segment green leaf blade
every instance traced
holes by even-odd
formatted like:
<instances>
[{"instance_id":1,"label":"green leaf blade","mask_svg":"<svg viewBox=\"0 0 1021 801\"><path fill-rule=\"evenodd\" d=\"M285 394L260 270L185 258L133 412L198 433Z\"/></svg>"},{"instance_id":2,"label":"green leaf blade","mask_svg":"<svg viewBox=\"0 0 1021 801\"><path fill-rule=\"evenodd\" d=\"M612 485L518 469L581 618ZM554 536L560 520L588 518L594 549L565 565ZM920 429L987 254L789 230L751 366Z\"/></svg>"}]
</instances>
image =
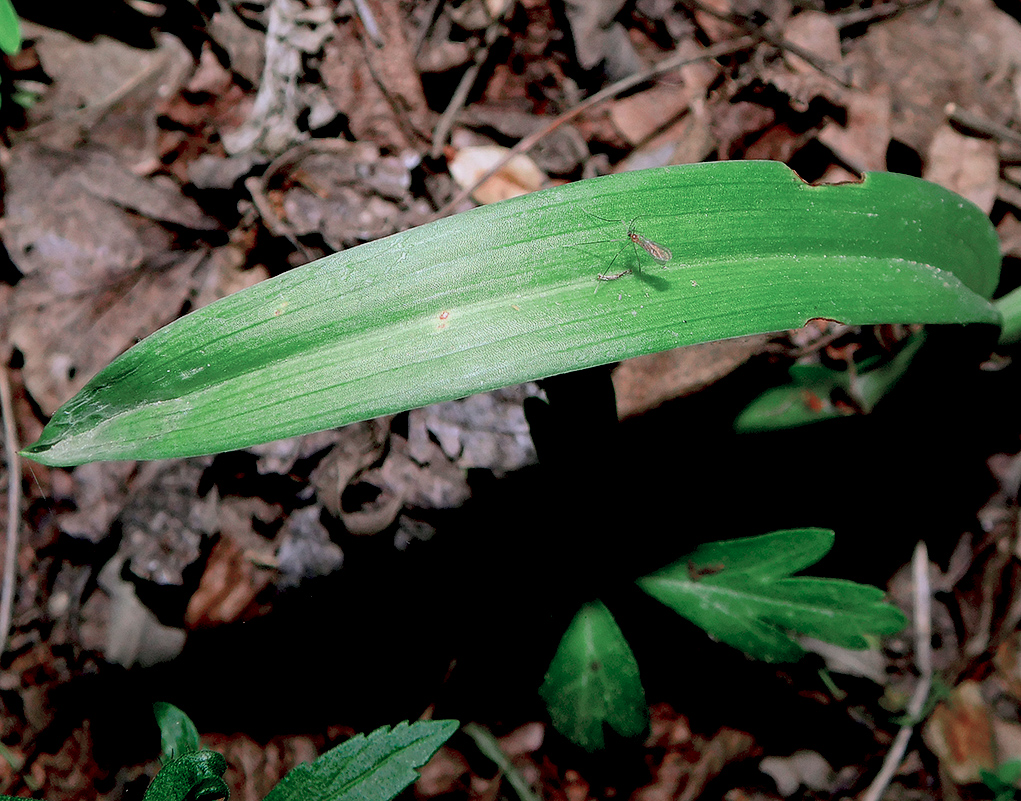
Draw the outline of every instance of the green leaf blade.
<instances>
[{"instance_id":1,"label":"green leaf blade","mask_svg":"<svg viewBox=\"0 0 1021 801\"><path fill-rule=\"evenodd\" d=\"M22 42L20 21L10 0L0 0L0 50L9 55L15 55L20 51Z\"/></svg>"},{"instance_id":2,"label":"green leaf blade","mask_svg":"<svg viewBox=\"0 0 1021 801\"><path fill-rule=\"evenodd\" d=\"M819 529L800 529L700 546L692 555L637 581L638 586L646 593L705 630L713 637L758 659L770 662L796 661L806 652L790 634L798 633L850 649L869 648L869 637L897 633L906 623L903 613L886 603L881 589L845 580L787 576L819 560L832 547L832 532Z\"/></svg>"},{"instance_id":3,"label":"green leaf blade","mask_svg":"<svg viewBox=\"0 0 1021 801\"><path fill-rule=\"evenodd\" d=\"M186 754L166 764L157 774L144 795L144 801L202 801L206 799L229 798L229 789L222 777L227 768L226 759L220 754L209 749Z\"/></svg>"},{"instance_id":4,"label":"green leaf blade","mask_svg":"<svg viewBox=\"0 0 1021 801\"><path fill-rule=\"evenodd\" d=\"M600 601L594 601L584 605L576 615L563 637L539 692L547 705L554 727L573 742L589 751L601 750L605 745L604 725L608 725L624 738L642 736L648 725L648 709L635 658L612 614Z\"/></svg>"},{"instance_id":5,"label":"green leaf blade","mask_svg":"<svg viewBox=\"0 0 1021 801\"><path fill-rule=\"evenodd\" d=\"M200 740L198 732L190 718L180 709L166 702L155 702L152 707L161 733L161 753L163 759L171 759L200 750Z\"/></svg>"},{"instance_id":6,"label":"green leaf blade","mask_svg":"<svg viewBox=\"0 0 1021 801\"><path fill-rule=\"evenodd\" d=\"M888 636L899 632L905 625L904 616L899 610L885 602L885 593L879 588L845 580L807 577L776 580L762 595L773 602L763 615L775 625L849 649L860 650L870 647L868 635Z\"/></svg>"},{"instance_id":7,"label":"green leaf blade","mask_svg":"<svg viewBox=\"0 0 1021 801\"><path fill-rule=\"evenodd\" d=\"M757 580L772 579L797 572L817 562L832 548L834 541L834 532L827 529L815 528L802 528L774 532L759 536L707 543L700 546L687 558L696 571L709 571L716 573L725 568L730 576L739 575ZM712 584L711 576L705 579ZM673 566L665 569L673 571Z\"/></svg>"},{"instance_id":8,"label":"green leaf blade","mask_svg":"<svg viewBox=\"0 0 1021 801\"><path fill-rule=\"evenodd\" d=\"M871 174L859 185L808 187L781 163L731 162L649 170L578 182L477 209L330 256L213 303L160 330L117 359L58 411L25 456L53 466L112 459L152 459L213 453L335 426L525 381L700 342L799 326L815 316L850 323L1000 323L1000 314L987 299L998 279L999 251L994 230L978 209L938 186L904 176ZM637 221L641 234L672 249L674 259L663 270L640 250L622 250L622 265L642 270L608 285L594 280L614 259L627 225L592 217Z\"/></svg>"},{"instance_id":9,"label":"green leaf blade","mask_svg":"<svg viewBox=\"0 0 1021 801\"><path fill-rule=\"evenodd\" d=\"M265 801L389 801L418 778L418 770L458 728L458 721L438 721L402 722L391 729L385 726L367 735L356 735L310 763L296 766L266 796Z\"/></svg>"}]
</instances>

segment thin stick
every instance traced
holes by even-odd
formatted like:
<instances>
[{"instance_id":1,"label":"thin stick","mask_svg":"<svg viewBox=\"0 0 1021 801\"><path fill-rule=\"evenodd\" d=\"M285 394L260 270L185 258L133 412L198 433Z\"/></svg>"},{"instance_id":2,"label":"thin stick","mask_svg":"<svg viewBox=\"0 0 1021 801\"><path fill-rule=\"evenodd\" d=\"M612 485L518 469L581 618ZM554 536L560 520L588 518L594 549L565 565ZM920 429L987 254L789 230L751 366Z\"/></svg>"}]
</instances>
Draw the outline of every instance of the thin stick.
<instances>
[{"instance_id":1,"label":"thin stick","mask_svg":"<svg viewBox=\"0 0 1021 801\"><path fill-rule=\"evenodd\" d=\"M6 365L0 364L0 413L3 417L5 436L5 457L7 465L8 479L7 497L8 515L4 552L2 589L0 589L0 656L4 652L6 645L11 623L16 573L16 555L18 540L18 529L20 524L21 490L21 471L14 420L12 394Z\"/></svg>"},{"instance_id":2,"label":"thin stick","mask_svg":"<svg viewBox=\"0 0 1021 801\"><path fill-rule=\"evenodd\" d=\"M855 87L848 76L842 77L835 72L837 65L819 58L815 54L800 46L766 30L764 26L756 26L736 14L720 12L696 0L690 0L692 7L710 16L740 28L747 33L757 36L769 44L798 56L816 70L849 90Z\"/></svg>"},{"instance_id":3,"label":"thin stick","mask_svg":"<svg viewBox=\"0 0 1021 801\"><path fill-rule=\"evenodd\" d=\"M435 159L441 154L456 115L463 106L471 89L474 85L479 73L499 35L505 17L514 4L515 0L505 0L503 7L493 18L486 30L483 45L476 54L474 62L464 74L451 100L442 115L434 131L433 140L430 156Z\"/></svg>"},{"instance_id":4,"label":"thin stick","mask_svg":"<svg viewBox=\"0 0 1021 801\"><path fill-rule=\"evenodd\" d=\"M966 128L991 137L1016 145L1021 145L1021 132L1017 131L962 108L954 103L948 103L945 107L945 112L951 120Z\"/></svg>"},{"instance_id":5,"label":"thin stick","mask_svg":"<svg viewBox=\"0 0 1021 801\"><path fill-rule=\"evenodd\" d=\"M664 59L650 69L611 84L557 117L547 125L520 140L489 170L460 192L433 216L433 220L448 216L484 183L505 167L514 156L527 151L559 127L595 106L652 79L692 63L717 58L737 52L753 45L757 40L752 36L742 36L710 47L696 57L683 57L678 53Z\"/></svg>"},{"instance_id":6,"label":"thin stick","mask_svg":"<svg viewBox=\"0 0 1021 801\"><path fill-rule=\"evenodd\" d=\"M925 543L920 541L916 547L912 561L912 571L914 590L915 662L919 672L919 679L906 710L909 722L902 726L884 760L881 770L869 787L861 797L861 801L879 801L903 759L915 725L918 721L930 692L932 679L931 622L931 591L928 574L929 565Z\"/></svg>"},{"instance_id":7,"label":"thin stick","mask_svg":"<svg viewBox=\"0 0 1021 801\"><path fill-rule=\"evenodd\" d=\"M353 0L356 12L361 20L367 35L374 45L379 48L385 47L385 43L381 35L377 24L370 8L364 0Z\"/></svg>"},{"instance_id":8,"label":"thin stick","mask_svg":"<svg viewBox=\"0 0 1021 801\"><path fill-rule=\"evenodd\" d=\"M499 743L489 730L473 722L469 722L462 727L463 732L473 739L480 751L497 765L499 769L506 777L521 801L542 801L542 797L534 791L520 771L503 750Z\"/></svg>"}]
</instances>

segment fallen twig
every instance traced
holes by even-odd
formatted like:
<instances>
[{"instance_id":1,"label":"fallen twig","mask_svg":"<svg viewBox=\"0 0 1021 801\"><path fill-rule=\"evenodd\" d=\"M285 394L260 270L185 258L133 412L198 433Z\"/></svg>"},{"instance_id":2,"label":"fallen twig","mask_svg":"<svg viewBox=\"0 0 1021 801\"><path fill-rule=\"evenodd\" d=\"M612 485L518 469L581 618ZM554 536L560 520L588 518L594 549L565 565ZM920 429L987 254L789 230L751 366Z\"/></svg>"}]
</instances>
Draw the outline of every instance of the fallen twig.
<instances>
[{"instance_id":1,"label":"fallen twig","mask_svg":"<svg viewBox=\"0 0 1021 801\"><path fill-rule=\"evenodd\" d=\"M844 76L837 74L838 65L826 61L799 45L769 31L765 25L756 25L735 14L720 12L696 0L691 4L698 10L715 18L733 25L779 49L790 53L800 58L820 73L848 89L854 88L846 69L843 69Z\"/></svg>"},{"instance_id":2,"label":"fallen twig","mask_svg":"<svg viewBox=\"0 0 1021 801\"><path fill-rule=\"evenodd\" d=\"M966 129L1016 145L1021 147L1021 132L990 120L976 113L962 108L954 103L950 103L945 106L945 112L949 119Z\"/></svg>"},{"instance_id":3,"label":"fallen twig","mask_svg":"<svg viewBox=\"0 0 1021 801\"><path fill-rule=\"evenodd\" d=\"M535 792L522 774L503 750L497 740L489 730L477 724L471 722L462 727L463 731L472 738L481 752L496 764L513 788L521 801L542 801L541 796Z\"/></svg>"},{"instance_id":4,"label":"fallen twig","mask_svg":"<svg viewBox=\"0 0 1021 801\"><path fill-rule=\"evenodd\" d=\"M4 552L2 589L0 589L0 655L5 650L11 623L16 574L16 555L20 522L21 490L21 471L14 420L13 403L9 378L6 366L0 363L0 409L4 422L4 433L5 457L8 476L7 499L8 516Z\"/></svg>"},{"instance_id":5,"label":"fallen twig","mask_svg":"<svg viewBox=\"0 0 1021 801\"><path fill-rule=\"evenodd\" d=\"M441 154L455 117L462 107L482 68L485 63L502 27L504 19L516 0L504 0L504 4L500 12L494 15L485 33L483 46L476 52L474 61L462 77L454 94L434 130L432 147L430 153L431 158L438 158Z\"/></svg>"},{"instance_id":6,"label":"fallen twig","mask_svg":"<svg viewBox=\"0 0 1021 801\"><path fill-rule=\"evenodd\" d=\"M929 563L925 543L921 540L915 548L912 560L912 571L914 591L913 603L915 632L915 663L919 673L919 679L906 710L908 721L900 728L884 760L881 770L866 791L860 797L861 801L879 801L903 759L915 726L918 722L930 692L932 680L931 619L931 589L929 581Z\"/></svg>"}]
</instances>

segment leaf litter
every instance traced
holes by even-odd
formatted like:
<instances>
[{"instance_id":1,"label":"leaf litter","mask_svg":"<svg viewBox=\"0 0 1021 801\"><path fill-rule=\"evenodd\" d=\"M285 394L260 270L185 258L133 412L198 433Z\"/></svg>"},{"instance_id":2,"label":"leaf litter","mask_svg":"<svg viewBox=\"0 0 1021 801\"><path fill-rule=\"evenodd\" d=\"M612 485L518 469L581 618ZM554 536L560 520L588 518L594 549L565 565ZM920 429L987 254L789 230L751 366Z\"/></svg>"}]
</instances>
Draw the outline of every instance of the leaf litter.
<instances>
[{"instance_id":1,"label":"leaf litter","mask_svg":"<svg viewBox=\"0 0 1021 801\"><path fill-rule=\"evenodd\" d=\"M769 158L790 161L809 179L842 181L865 169L913 169L994 211L1007 244L1018 237L1021 25L989 0L805 8L788 2L568 2L560 13L545 2L275 2L191 7L188 21L170 16L103 18L99 37L26 23L24 53L10 59L12 83L38 96L24 113L4 97L9 143L3 154L5 270L0 328L20 435L29 442L45 418L112 357L179 314L299 262L420 223L436 210L608 171L706 159ZM167 658L191 632L266 618L294 592L332 575L352 575L368 551L412 557L442 542L449 517L477 500L477 487L527 474L536 463L522 407L536 388L520 388L234 454L173 465L96 464L65 471L27 466L13 626L3 658L3 741L11 756L0 762L0 791L49 798L113 798L156 769L142 760L106 771L94 762L95 734L83 719L61 722L51 692L112 662L144 663ZM549 798L693 798L702 793L731 798L840 797L866 788L888 741L889 724L856 695L846 709L875 733L870 751L820 754L809 726L800 741L770 742L779 720L767 716L746 732L722 717L699 729L687 716L691 687L667 701L654 698L642 772L614 774L566 749L524 704L519 717L488 721L517 770ZM934 665L945 684L923 729L924 742L962 797L974 797L983 773L1019 758L1017 457L1006 453L991 460L999 489L942 568L932 563ZM709 383L771 346L754 341L720 355L683 359L681 351L624 364L615 375L620 416L636 417ZM340 715L305 735L258 742L219 734L213 745L231 755L238 797L260 798L286 769L354 732ZM427 768L416 794L497 798L503 787L468 741L453 740ZM883 703L900 710L916 681L911 629L887 644L866 672L888 674ZM737 58L704 59L665 75L653 74L657 62L751 34ZM889 796L908 798L934 780L930 763L909 754ZM469 565L449 592L462 604L477 604L494 576ZM647 72L650 77L577 112L586 95ZM891 594L910 616L911 575L904 569L891 578ZM451 615L435 617L419 642L448 639L455 624ZM609 475L613 503L632 502L631 480ZM837 699L818 690L819 707L839 711ZM535 588L511 582L523 605ZM520 155L528 169L499 172ZM495 165L498 177L474 186Z\"/></svg>"}]
</instances>

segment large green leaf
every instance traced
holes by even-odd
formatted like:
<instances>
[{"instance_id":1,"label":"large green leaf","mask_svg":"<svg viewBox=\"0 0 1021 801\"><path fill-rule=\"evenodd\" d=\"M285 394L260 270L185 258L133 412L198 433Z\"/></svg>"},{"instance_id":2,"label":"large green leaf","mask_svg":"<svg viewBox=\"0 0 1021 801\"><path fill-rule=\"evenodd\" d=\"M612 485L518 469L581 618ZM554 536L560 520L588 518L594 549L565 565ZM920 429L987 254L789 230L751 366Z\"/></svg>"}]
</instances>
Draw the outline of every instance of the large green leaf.
<instances>
[{"instance_id":1,"label":"large green leaf","mask_svg":"<svg viewBox=\"0 0 1021 801\"><path fill-rule=\"evenodd\" d=\"M648 724L648 709L635 658L613 616L602 602L594 601L583 605L563 636L540 689L540 694L546 703L554 726L573 742L590 751L604 748L604 725L608 725L623 737L634 737L643 734Z\"/></svg>"},{"instance_id":2,"label":"large green leaf","mask_svg":"<svg viewBox=\"0 0 1021 801\"><path fill-rule=\"evenodd\" d=\"M421 767L458 728L459 722L452 720L399 723L394 729L384 726L368 735L356 735L312 762L294 767L270 792L263 801L389 801L419 777L416 768Z\"/></svg>"},{"instance_id":3,"label":"large green leaf","mask_svg":"<svg viewBox=\"0 0 1021 801\"><path fill-rule=\"evenodd\" d=\"M764 661L796 661L806 652L789 634L795 632L851 649L867 649L869 636L893 634L902 629L906 622L902 612L884 602L881 589L844 580L789 576L819 560L833 545L833 531L809 528L776 532L762 536L712 543L701 546L685 558L637 581L641 589L708 632L713 637Z\"/></svg>"},{"instance_id":4,"label":"large green leaf","mask_svg":"<svg viewBox=\"0 0 1021 801\"><path fill-rule=\"evenodd\" d=\"M152 335L113 362L59 410L25 455L46 464L67 465L103 459L149 459L217 452L338 425L533 379L699 342L799 326L817 316L853 323L1000 323L1000 314L987 300L997 284L1000 259L996 235L985 216L971 203L931 183L895 174L869 174L862 184L808 187L781 163L730 162L656 169L599 178L554 188L473 210L324 258L198 310ZM672 251L673 259L662 266L624 239L632 219L637 233ZM596 274L630 268L635 272L611 283L596 282Z\"/></svg>"}]
</instances>

